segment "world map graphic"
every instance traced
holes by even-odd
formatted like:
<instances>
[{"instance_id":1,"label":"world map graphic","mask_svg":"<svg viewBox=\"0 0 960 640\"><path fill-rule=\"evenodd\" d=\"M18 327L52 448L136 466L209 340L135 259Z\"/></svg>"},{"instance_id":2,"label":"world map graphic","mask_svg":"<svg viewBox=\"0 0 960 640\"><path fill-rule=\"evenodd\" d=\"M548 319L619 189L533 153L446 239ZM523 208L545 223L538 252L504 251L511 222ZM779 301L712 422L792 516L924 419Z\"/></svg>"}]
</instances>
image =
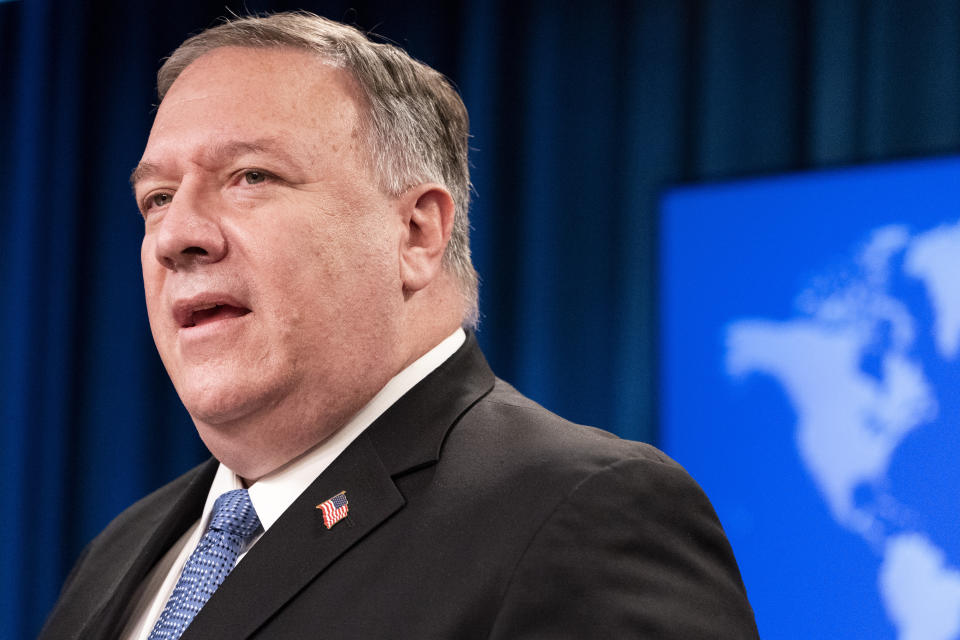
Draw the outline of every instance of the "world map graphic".
<instances>
[{"instance_id":1,"label":"world map graphic","mask_svg":"<svg viewBox=\"0 0 960 640\"><path fill-rule=\"evenodd\" d=\"M785 395L796 417L791 436L803 467L837 526L862 541L876 557L875 587L887 617L899 640L948 640L960 638L960 568L950 558L946 531L960 531L943 520L956 520L960 505L938 487L938 466L926 462L936 455L936 439L925 439L927 449L912 444L924 430L956 430L960 415L953 415L953 398L960 394L946 374L960 366L960 223L949 223L915 232L906 225L891 224L875 228L837 265L832 265L797 292L794 316L787 318L741 317L733 319L725 329L725 369L734 382L755 375L770 376ZM920 492L900 490L901 471L928 481Z\"/></svg>"}]
</instances>

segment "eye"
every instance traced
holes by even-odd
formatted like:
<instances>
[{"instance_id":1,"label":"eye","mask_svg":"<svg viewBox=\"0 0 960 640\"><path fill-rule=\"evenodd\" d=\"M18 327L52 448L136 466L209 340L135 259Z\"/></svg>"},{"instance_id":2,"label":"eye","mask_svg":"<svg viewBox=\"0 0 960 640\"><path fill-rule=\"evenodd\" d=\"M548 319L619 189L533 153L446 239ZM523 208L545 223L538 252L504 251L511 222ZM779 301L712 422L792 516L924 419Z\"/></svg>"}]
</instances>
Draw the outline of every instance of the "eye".
<instances>
[{"instance_id":1,"label":"eye","mask_svg":"<svg viewBox=\"0 0 960 640\"><path fill-rule=\"evenodd\" d=\"M257 170L249 170L244 173L244 178L247 183L252 185L261 183L265 181L268 176L265 172Z\"/></svg>"},{"instance_id":2,"label":"eye","mask_svg":"<svg viewBox=\"0 0 960 640\"><path fill-rule=\"evenodd\" d=\"M173 194L168 192L158 192L147 196L144 205L144 209L147 210L168 205L173 200Z\"/></svg>"}]
</instances>

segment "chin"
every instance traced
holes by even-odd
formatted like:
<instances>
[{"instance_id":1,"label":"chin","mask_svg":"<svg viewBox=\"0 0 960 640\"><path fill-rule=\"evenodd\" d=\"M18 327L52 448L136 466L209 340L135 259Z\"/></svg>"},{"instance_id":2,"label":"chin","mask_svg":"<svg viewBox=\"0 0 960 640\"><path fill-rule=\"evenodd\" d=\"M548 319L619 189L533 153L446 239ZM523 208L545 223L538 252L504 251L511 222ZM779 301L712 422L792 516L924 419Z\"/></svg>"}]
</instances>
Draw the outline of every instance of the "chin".
<instances>
[{"instance_id":1,"label":"chin","mask_svg":"<svg viewBox=\"0 0 960 640\"><path fill-rule=\"evenodd\" d=\"M254 386L242 381L224 381L217 384L175 385L182 402L195 422L211 425L222 425L240 420L245 416L257 413L259 408L268 403L261 385Z\"/></svg>"}]
</instances>

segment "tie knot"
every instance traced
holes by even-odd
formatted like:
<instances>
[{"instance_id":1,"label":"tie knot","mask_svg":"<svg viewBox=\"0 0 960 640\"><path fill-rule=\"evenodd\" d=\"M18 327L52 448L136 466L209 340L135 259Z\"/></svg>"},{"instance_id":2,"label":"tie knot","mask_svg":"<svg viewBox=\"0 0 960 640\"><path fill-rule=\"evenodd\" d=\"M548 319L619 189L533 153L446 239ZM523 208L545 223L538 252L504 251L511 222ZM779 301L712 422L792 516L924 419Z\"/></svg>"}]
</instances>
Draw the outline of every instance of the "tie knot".
<instances>
[{"instance_id":1,"label":"tie knot","mask_svg":"<svg viewBox=\"0 0 960 640\"><path fill-rule=\"evenodd\" d=\"M246 489L238 489L224 493L217 498L214 504L209 528L233 534L245 539L255 532L260 527L260 522Z\"/></svg>"}]
</instances>

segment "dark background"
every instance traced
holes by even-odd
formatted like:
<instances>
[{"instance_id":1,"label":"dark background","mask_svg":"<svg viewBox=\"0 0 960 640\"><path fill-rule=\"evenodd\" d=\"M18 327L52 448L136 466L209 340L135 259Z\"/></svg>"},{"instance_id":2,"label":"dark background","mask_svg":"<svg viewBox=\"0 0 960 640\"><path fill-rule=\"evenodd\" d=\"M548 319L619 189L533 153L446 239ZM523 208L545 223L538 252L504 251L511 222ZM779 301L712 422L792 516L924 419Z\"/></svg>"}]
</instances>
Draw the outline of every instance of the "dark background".
<instances>
[{"instance_id":1,"label":"dark background","mask_svg":"<svg viewBox=\"0 0 960 640\"><path fill-rule=\"evenodd\" d=\"M374 31L447 74L460 88L472 116L474 203L472 218L475 262L482 277L480 339L495 371L538 401L568 418L655 443L657 419L657 201L664 188L674 184L957 151L960 140L960 4L925 0L535 2L270 2L227 3L234 12L304 8ZM66 574L84 544L124 507L207 456L156 357L146 320L139 264L141 222L126 182L147 138L156 99L153 78L161 60L189 34L204 29L226 12L223 1L60 2L30 0L0 3L0 179L0 468L2 472L0 547L0 638L34 637Z\"/></svg>"}]
</instances>

